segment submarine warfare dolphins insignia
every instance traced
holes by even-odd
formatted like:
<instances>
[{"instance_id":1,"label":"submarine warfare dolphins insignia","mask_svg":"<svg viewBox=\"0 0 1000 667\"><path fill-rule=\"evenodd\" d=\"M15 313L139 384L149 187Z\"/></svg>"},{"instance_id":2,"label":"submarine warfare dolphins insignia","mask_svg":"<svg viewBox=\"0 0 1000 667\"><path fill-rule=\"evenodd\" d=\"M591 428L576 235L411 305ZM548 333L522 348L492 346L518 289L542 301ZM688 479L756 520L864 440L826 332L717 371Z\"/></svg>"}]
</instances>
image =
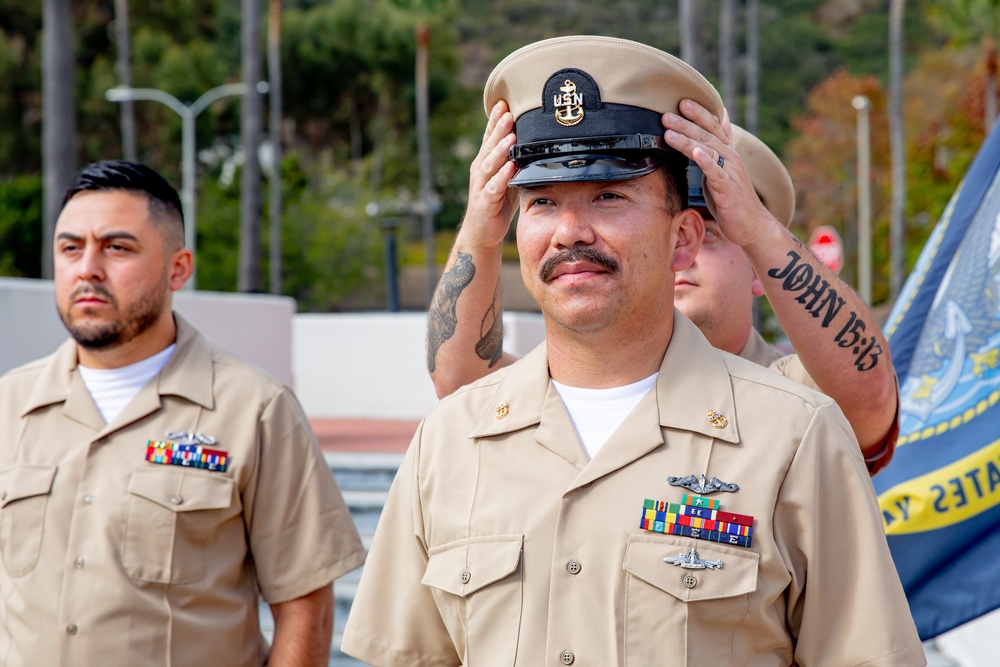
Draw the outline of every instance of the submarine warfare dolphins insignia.
<instances>
[{"instance_id":1,"label":"submarine warfare dolphins insignia","mask_svg":"<svg viewBox=\"0 0 1000 667\"><path fill-rule=\"evenodd\" d=\"M702 560L699 555L694 546L692 546L689 553L681 553L676 557L664 557L663 561L685 569L722 569L723 565L722 560Z\"/></svg>"},{"instance_id":2,"label":"submarine warfare dolphins insignia","mask_svg":"<svg viewBox=\"0 0 1000 667\"><path fill-rule=\"evenodd\" d=\"M584 110L583 106L584 100L583 94L577 92L577 86L571 79L565 79L564 85L559 88L562 94L554 95L555 120L563 126L575 126L584 119Z\"/></svg>"},{"instance_id":3,"label":"submarine warfare dolphins insignia","mask_svg":"<svg viewBox=\"0 0 1000 667\"><path fill-rule=\"evenodd\" d=\"M726 492L734 493L739 490L739 486L734 483L726 483L714 477L706 482L706 478L703 473L698 479L693 475L689 475L682 478L671 476L666 479L670 485L686 488L696 493L706 495L721 491Z\"/></svg>"}]
</instances>

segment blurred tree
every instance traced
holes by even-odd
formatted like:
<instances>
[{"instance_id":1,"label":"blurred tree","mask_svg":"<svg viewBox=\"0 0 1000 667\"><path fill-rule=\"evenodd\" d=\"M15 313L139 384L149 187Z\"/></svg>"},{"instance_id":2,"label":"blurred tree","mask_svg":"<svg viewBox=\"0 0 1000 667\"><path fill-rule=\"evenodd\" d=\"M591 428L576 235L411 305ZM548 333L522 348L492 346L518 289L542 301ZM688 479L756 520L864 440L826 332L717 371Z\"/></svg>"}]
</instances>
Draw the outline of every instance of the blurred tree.
<instances>
[{"instance_id":1,"label":"blurred tree","mask_svg":"<svg viewBox=\"0 0 1000 667\"><path fill-rule=\"evenodd\" d=\"M905 0L890 0L889 49L889 118L890 148L892 159L892 201L890 217L890 297L895 299L902 287L905 276L904 258L905 252L904 248L906 191L906 163L902 105L903 53L903 24L905 5Z\"/></svg>"},{"instance_id":2,"label":"blurred tree","mask_svg":"<svg viewBox=\"0 0 1000 667\"><path fill-rule=\"evenodd\" d=\"M259 0L241 0L241 60L242 80L249 87L241 100L241 144L245 161L241 170L238 290L242 292L261 292L263 283L261 248L262 248L261 217L261 171L259 159L259 149L263 128L263 102L261 93L257 89L257 83L262 79L261 24L261 13Z\"/></svg>"},{"instance_id":3,"label":"blurred tree","mask_svg":"<svg viewBox=\"0 0 1000 667\"><path fill-rule=\"evenodd\" d=\"M41 228L38 222L41 218L42 181L39 175L33 174L19 176L6 180L0 180L0 275L26 277L40 276L41 266L41 255L38 251L41 243Z\"/></svg>"},{"instance_id":4,"label":"blurred tree","mask_svg":"<svg viewBox=\"0 0 1000 667\"><path fill-rule=\"evenodd\" d=\"M797 210L794 227L798 235L805 239L818 224L832 224L846 237L847 227L856 223L855 133L856 113L850 102L857 93L870 98L873 230L873 302L888 300L889 217L891 205L891 172L887 113L888 95L883 85L876 76L858 77L840 69L810 92L807 112L794 123L798 136L789 143L786 161L797 189ZM985 67L974 47L929 52L918 60L903 83L903 115L908 156L906 216L911 222L905 232L905 268L911 267L930 232L985 138L982 122ZM853 265L853 248L846 248L848 265Z\"/></svg>"},{"instance_id":5,"label":"blurred tree","mask_svg":"<svg viewBox=\"0 0 1000 667\"><path fill-rule=\"evenodd\" d=\"M117 70L119 85L130 88L132 79L131 72L131 43L128 19L128 0L115 0L115 18L114 16ZM120 103L120 121L122 137L122 153L125 160L133 161L137 160L135 132L135 123L133 103L130 99Z\"/></svg>"},{"instance_id":6,"label":"blurred tree","mask_svg":"<svg viewBox=\"0 0 1000 667\"><path fill-rule=\"evenodd\" d=\"M415 7L425 6L406 0L282 0L282 39L285 163L298 165L293 172L283 171L284 187L291 201L282 221L294 226L291 216L316 209L316 219L368 231L374 224L363 215L364 204L372 200L403 205L416 202L419 183L414 111ZM638 40L678 54L680 43L678 4L649 0L591 3L575 0L449 0L432 8L428 73L429 129L434 189L443 204L435 219L439 230L455 227L464 213L469 165L487 122L480 98L486 77L502 56L531 41L562 34L605 34ZM842 66L859 78L872 74L878 87L887 75L888 0L762 0L756 3L760 35L759 135L781 154L815 86ZM188 103L218 84L240 80L240 0L150 0L128 3L134 86L160 88ZM912 86L921 67L938 68L928 76L929 95L906 94L907 143L910 150L908 216L919 216L950 192L948 182L960 168L976 131L962 114L935 113L936 127L909 119L913 105L934 106L938 90L983 69L975 58L949 80L929 83L946 66L916 59L956 40L942 23L928 23L936 3L920 0L920 9L906 12L907 86ZM0 182L41 173L41 76L42 3L0 0ZM231 184L241 173L239 105L232 100L211 105L197 120L199 203L207 207L200 227L199 269L227 277L219 283L235 290L238 205ZM120 107L105 100L104 91L118 83L114 22L116 0L71 3L76 69L75 100L79 164L121 154ZM135 104L138 158L163 172L175 185L180 183L181 125L179 117L160 104ZM324 309L365 302L364 291L342 296L334 284L304 290L299 283L284 291L304 295L311 307ZM336 281L337 264L306 271L307 250L295 245L280 250L288 279L307 273L322 281ZM703 43L709 78L716 80L720 22L705 21ZM967 91L961 108L984 109L981 79L970 80L978 92ZM13 225L20 228L31 211L42 211L41 192L36 206L0 203L0 211L25 211ZM853 213L853 199L833 200L845 222ZM839 164L841 181L851 177L854 152ZM416 238L417 225L407 222L401 230L404 242ZM315 201L294 198L296 186L318 193ZM40 265L40 232L33 259L18 266ZM908 241L917 239L924 228L910 225ZM848 196L849 186L821 185ZM845 133L853 137L853 117L846 117ZM328 252L322 245L308 248L310 256ZM336 246L317 230L309 237ZM335 218L325 211L334 199ZM2 186L0 196L14 196Z\"/></svg>"},{"instance_id":7,"label":"blurred tree","mask_svg":"<svg viewBox=\"0 0 1000 667\"><path fill-rule=\"evenodd\" d=\"M55 224L63 194L76 168L76 151L75 78L74 43L69 0L43 0L43 57L42 80L43 102L43 222L41 271L43 277L51 278L53 274L52 261L52 241Z\"/></svg>"},{"instance_id":8,"label":"blurred tree","mask_svg":"<svg viewBox=\"0 0 1000 667\"><path fill-rule=\"evenodd\" d=\"M282 4L281 0L269 0L268 9L267 52L268 77L269 85L269 139L271 158L271 167L269 177L269 196L270 200L269 227L269 278L268 285L270 293L281 294L283 269L282 258L282 185L281 172L283 141L282 135L283 113L282 109L283 97L283 86L281 60L281 24Z\"/></svg>"},{"instance_id":9,"label":"blurred tree","mask_svg":"<svg viewBox=\"0 0 1000 667\"><path fill-rule=\"evenodd\" d=\"M943 31L956 46L963 46L971 44L981 45L986 66L986 75L983 82L984 110L983 119L985 127L991 127L997 115L997 65L996 40L1000 35L1000 3L996 0L939 0L928 4L927 10L930 23Z\"/></svg>"}]
</instances>

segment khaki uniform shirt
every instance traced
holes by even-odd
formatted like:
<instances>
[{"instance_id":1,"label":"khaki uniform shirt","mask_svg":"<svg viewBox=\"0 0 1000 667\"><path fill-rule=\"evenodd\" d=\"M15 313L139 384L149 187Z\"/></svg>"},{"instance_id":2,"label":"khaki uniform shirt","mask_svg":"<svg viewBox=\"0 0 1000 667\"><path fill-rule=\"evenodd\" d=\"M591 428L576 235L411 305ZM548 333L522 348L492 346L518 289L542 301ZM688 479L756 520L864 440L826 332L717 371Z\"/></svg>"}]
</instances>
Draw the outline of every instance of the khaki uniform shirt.
<instances>
[{"instance_id":1,"label":"khaki uniform shirt","mask_svg":"<svg viewBox=\"0 0 1000 667\"><path fill-rule=\"evenodd\" d=\"M590 461L549 378L544 344L520 361L446 397L419 427L388 497L348 621L342 648L348 653L379 667L469 665L473 667L758 666L923 666L923 652L883 535L878 505L850 426L832 400L747 361L713 349L691 322L675 312L675 329L655 386ZM747 548L641 530L644 498L679 503L685 490L668 484L668 476L701 475L740 485L736 493L712 494L723 510L754 516L752 545ZM721 569L684 569L663 560L689 553L693 546L702 560L722 561ZM707 418L707 411L716 410L725 420Z\"/></svg>"},{"instance_id":2,"label":"khaki uniform shirt","mask_svg":"<svg viewBox=\"0 0 1000 667\"><path fill-rule=\"evenodd\" d=\"M756 329L751 328L750 335L746 344L739 354L740 357L769 368L799 383L812 389L816 389L815 383L805 369L797 355L782 355L764 340Z\"/></svg>"},{"instance_id":3,"label":"khaki uniform shirt","mask_svg":"<svg viewBox=\"0 0 1000 667\"><path fill-rule=\"evenodd\" d=\"M782 355L765 341L756 329L752 328L748 340L738 356L769 368L809 388L817 389L816 384L806 370L797 354ZM864 458L870 475L874 475L885 467L890 461L893 455L899 431L899 405L897 400L897 408L895 417L891 427L880 447L875 453Z\"/></svg>"},{"instance_id":4,"label":"khaki uniform shirt","mask_svg":"<svg viewBox=\"0 0 1000 667\"><path fill-rule=\"evenodd\" d=\"M53 355L10 372L0 380L0 664L7 666L245 667L265 664L267 647L258 627L258 595L271 604L289 601L315 591L363 562L363 547L306 418L290 390L255 369L212 348L190 325L178 317L177 347L167 365L133 399L110 425L105 423L77 371L76 345L70 340ZM166 431L194 431L219 440L212 448L229 453L226 472L146 462L147 440L164 440Z\"/></svg>"}]
</instances>

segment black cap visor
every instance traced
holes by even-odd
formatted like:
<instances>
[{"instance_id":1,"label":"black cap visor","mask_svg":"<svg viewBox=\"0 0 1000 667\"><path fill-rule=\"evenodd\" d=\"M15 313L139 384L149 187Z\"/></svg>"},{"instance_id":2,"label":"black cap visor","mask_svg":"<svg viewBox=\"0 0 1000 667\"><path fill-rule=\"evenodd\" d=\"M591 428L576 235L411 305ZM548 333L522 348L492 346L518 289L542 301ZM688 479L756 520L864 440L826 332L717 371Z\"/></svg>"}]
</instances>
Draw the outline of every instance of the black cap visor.
<instances>
[{"instance_id":1,"label":"black cap visor","mask_svg":"<svg viewBox=\"0 0 1000 667\"><path fill-rule=\"evenodd\" d=\"M653 172L660 166L663 160L657 156L637 156L633 159L618 155L587 154L567 155L539 160L528 164L519 170L509 183L511 187L533 186L548 183L590 181L611 181L633 179Z\"/></svg>"},{"instance_id":2,"label":"black cap visor","mask_svg":"<svg viewBox=\"0 0 1000 667\"><path fill-rule=\"evenodd\" d=\"M538 142L516 145L510 149L510 158L519 167L519 171L510 182L511 187L520 187L559 182L626 180L639 177L653 172L662 164L669 149L661 136L638 134L622 136L594 137Z\"/></svg>"}]
</instances>

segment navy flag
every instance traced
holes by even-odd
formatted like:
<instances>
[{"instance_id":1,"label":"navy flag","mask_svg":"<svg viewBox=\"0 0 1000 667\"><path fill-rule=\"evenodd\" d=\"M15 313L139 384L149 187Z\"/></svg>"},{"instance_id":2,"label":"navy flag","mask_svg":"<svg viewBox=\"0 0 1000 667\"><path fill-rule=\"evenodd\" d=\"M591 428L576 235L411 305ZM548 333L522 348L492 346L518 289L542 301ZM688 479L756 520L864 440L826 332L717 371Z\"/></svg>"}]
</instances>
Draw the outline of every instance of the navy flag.
<instances>
[{"instance_id":1,"label":"navy flag","mask_svg":"<svg viewBox=\"0 0 1000 667\"><path fill-rule=\"evenodd\" d=\"M1000 122L992 130L929 239L891 312L886 330L900 387L901 417L897 451L891 464L873 479L882 512L885 533L921 639L928 639L1000 607L1000 405L1000 219Z\"/></svg>"}]
</instances>

